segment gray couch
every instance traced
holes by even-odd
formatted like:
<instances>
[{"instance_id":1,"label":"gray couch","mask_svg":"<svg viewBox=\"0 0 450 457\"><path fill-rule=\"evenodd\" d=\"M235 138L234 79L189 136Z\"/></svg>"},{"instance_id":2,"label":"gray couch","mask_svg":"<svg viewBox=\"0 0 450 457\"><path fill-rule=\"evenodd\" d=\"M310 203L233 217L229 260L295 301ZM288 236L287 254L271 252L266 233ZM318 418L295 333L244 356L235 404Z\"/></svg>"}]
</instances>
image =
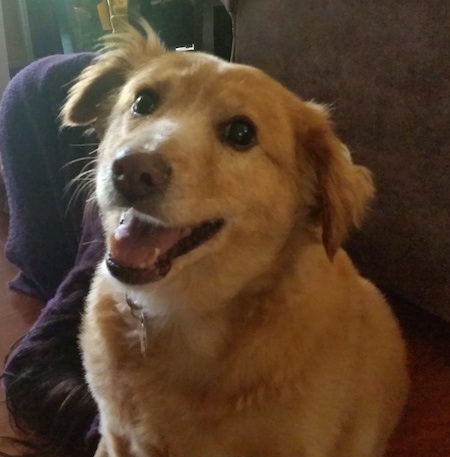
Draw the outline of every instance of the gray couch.
<instances>
[{"instance_id":1,"label":"gray couch","mask_svg":"<svg viewBox=\"0 0 450 457\"><path fill-rule=\"evenodd\" d=\"M450 58L450 7L444 2L431 2L427 0L408 0L400 2L377 0L366 2L357 0L223 0L234 18L234 60L262 68L302 97L331 104L338 133L353 152L355 161L366 165L374 172L378 196L362 230L354 234L347 248L362 272L387 291L450 321Z\"/></svg>"}]
</instances>

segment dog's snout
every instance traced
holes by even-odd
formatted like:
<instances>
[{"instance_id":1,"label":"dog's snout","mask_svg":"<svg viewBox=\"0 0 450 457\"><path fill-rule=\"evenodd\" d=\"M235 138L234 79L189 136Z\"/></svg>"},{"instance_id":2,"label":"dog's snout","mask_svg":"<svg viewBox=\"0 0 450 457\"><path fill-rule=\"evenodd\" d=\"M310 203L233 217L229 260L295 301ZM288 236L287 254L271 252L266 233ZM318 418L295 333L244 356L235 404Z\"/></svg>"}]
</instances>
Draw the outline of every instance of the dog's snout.
<instances>
[{"instance_id":1,"label":"dog's snout","mask_svg":"<svg viewBox=\"0 0 450 457\"><path fill-rule=\"evenodd\" d=\"M162 192L166 187L170 179L172 172L171 168L167 161L160 154L138 151L125 151L118 155L112 165L112 177L114 185L119 192L131 203L138 200L144 199L158 193Z\"/></svg>"}]
</instances>

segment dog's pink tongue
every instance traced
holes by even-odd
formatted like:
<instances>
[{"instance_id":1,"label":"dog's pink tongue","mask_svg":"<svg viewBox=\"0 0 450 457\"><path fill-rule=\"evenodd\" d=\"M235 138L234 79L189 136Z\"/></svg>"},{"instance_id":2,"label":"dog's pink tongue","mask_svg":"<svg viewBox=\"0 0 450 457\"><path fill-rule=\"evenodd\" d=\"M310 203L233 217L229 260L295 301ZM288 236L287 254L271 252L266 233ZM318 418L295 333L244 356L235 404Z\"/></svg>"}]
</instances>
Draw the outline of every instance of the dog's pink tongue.
<instances>
[{"instance_id":1,"label":"dog's pink tongue","mask_svg":"<svg viewBox=\"0 0 450 457\"><path fill-rule=\"evenodd\" d=\"M110 250L110 254L114 261L121 265L133 268L149 268L155 261L158 256L165 253L180 240L181 234L179 229L170 228L159 225L152 225L137 218L130 209L124 213L120 222L114 233L109 240Z\"/></svg>"}]
</instances>

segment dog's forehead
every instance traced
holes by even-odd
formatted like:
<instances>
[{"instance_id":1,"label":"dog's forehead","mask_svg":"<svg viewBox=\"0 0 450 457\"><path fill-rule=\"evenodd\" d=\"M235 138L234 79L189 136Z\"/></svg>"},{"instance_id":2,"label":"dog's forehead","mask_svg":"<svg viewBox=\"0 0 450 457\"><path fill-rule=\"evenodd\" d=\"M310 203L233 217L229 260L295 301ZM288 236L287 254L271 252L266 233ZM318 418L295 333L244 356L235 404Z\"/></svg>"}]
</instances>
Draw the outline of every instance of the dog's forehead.
<instances>
[{"instance_id":1,"label":"dog's forehead","mask_svg":"<svg viewBox=\"0 0 450 457\"><path fill-rule=\"evenodd\" d=\"M269 85L277 85L279 84L261 71L251 66L229 62L209 54L197 52L193 53L185 52L169 52L148 61L148 65L141 69L138 74L138 79L148 77L163 80L169 78L176 78L181 81L184 80L189 81L193 79L204 84L210 82L215 82L218 80L223 83L227 80L242 79L252 79L257 83Z\"/></svg>"},{"instance_id":2,"label":"dog's forehead","mask_svg":"<svg viewBox=\"0 0 450 457\"><path fill-rule=\"evenodd\" d=\"M218 107L227 107L230 112L234 111L241 114L246 113L251 117L258 117L259 114L267 116L269 112L280 117L289 109L288 107L296 97L275 80L257 68L241 64L231 63L205 53L183 53L171 52L151 60L146 66L138 70L129 83L127 89L134 93L147 87L162 88L163 91L182 91L184 95L182 101L186 103L186 96L210 102L214 101Z\"/></svg>"}]
</instances>

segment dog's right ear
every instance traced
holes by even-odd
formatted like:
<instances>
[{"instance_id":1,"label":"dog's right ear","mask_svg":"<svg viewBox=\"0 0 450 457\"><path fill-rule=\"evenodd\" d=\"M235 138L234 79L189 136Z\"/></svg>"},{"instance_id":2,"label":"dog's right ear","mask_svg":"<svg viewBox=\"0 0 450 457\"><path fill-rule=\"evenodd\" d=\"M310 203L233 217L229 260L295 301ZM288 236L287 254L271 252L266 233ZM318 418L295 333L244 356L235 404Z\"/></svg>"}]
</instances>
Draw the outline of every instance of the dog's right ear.
<instances>
[{"instance_id":1,"label":"dog's right ear","mask_svg":"<svg viewBox=\"0 0 450 457\"><path fill-rule=\"evenodd\" d=\"M94 62L82 72L69 92L66 102L61 111L63 125L70 126L91 125L95 126L97 119L111 107L111 98L123 84L127 81L131 74L149 62L149 60L166 52L164 48L154 31L145 23L140 23L147 36L145 37L131 27L124 33L111 35L105 39L105 46Z\"/></svg>"}]
</instances>

